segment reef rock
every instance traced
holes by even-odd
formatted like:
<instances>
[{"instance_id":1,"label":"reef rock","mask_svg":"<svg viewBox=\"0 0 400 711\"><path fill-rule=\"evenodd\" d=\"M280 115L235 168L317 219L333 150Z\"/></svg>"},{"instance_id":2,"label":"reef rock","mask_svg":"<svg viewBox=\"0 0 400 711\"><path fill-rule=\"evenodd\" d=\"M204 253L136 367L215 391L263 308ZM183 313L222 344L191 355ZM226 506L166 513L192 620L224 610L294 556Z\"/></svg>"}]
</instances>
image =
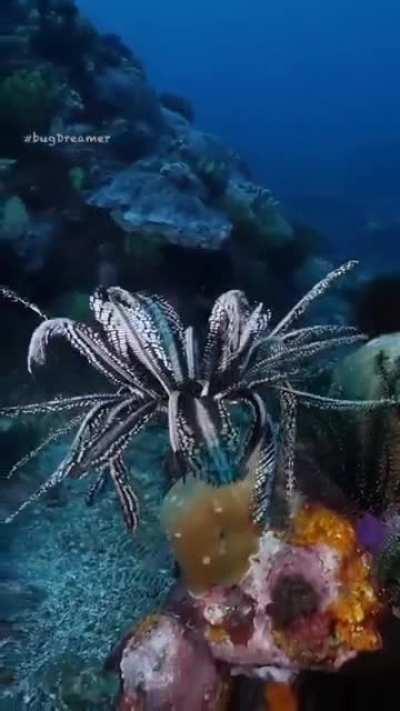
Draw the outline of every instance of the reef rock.
<instances>
[{"instance_id":1,"label":"reef rock","mask_svg":"<svg viewBox=\"0 0 400 711\"><path fill-rule=\"evenodd\" d=\"M378 649L381 643L373 620L380 607L373 588L369 561L358 548L354 530L346 520L321 508L307 507L298 514L291 540L284 542L271 531L262 535L258 553L251 558L248 571L235 588L214 588L201 596L197 595L195 604L200 607L205 626L205 635L216 658L245 669L251 675L253 667L268 667L272 679L277 668L279 682L285 670L289 677L301 669L312 667L337 669L360 651Z\"/></svg>"},{"instance_id":2,"label":"reef rock","mask_svg":"<svg viewBox=\"0 0 400 711\"><path fill-rule=\"evenodd\" d=\"M373 513L380 515L398 504L400 497L400 453L399 446L400 424L397 407L388 407L383 410L366 413L354 413L343 422L341 435L345 448L346 456L347 484L350 496L355 491L359 503ZM333 395L350 399L363 400L390 398L398 400L400 391L400 334L392 333L372 340L345 358L336 369L331 390Z\"/></svg>"},{"instance_id":3,"label":"reef rock","mask_svg":"<svg viewBox=\"0 0 400 711\"><path fill-rule=\"evenodd\" d=\"M42 269L51 246L52 240L57 231L57 221L50 217L31 217L21 197L14 195L5 200L0 207L0 244L7 245L20 260L27 272L35 272Z\"/></svg>"},{"instance_id":4,"label":"reef rock","mask_svg":"<svg viewBox=\"0 0 400 711\"><path fill-rule=\"evenodd\" d=\"M98 269L84 266L97 264L100 245L106 243L114 249L115 261L124 266L120 278L139 283L139 288L149 288L160 273L166 282L172 278L171 257L185 259L194 275L192 292L215 293L217 279L221 284L236 282L259 298L269 298L275 307L281 308L279 291L289 278L314 251L284 217L282 209L269 191L252 180L249 169L239 155L218 138L194 125L194 111L188 99L167 92L159 96L148 80L142 63L116 35L102 35L82 17L74 0L61 1L16 0L1 6L0 56L2 60L0 75L0 189L2 202L15 197L25 204L30 223L20 240L10 240L7 232L0 235L0 282L9 281L10 270L24 291L31 292L30 272L35 269L39 277L31 295L36 297L43 284L52 284L52 276L58 268L65 274L65 288L83 291L94 284ZM220 253L226 267L222 270L208 270L196 280L198 251ZM175 270L173 287L178 296L189 287L180 280L185 270ZM77 270L73 264L71 255L85 248ZM66 262L72 266L68 271L62 265ZM47 298L54 289L46 289Z\"/></svg>"},{"instance_id":5,"label":"reef rock","mask_svg":"<svg viewBox=\"0 0 400 711\"><path fill-rule=\"evenodd\" d=\"M279 203L274 199L270 191L262 188L241 176L237 174L228 181L223 203L225 208L233 221L242 223L248 227L258 240L265 240L265 248L281 247L291 243L295 238L294 230L281 214L278 208Z\"/></svg>"},{"instance_id":6,"label":"reef rock","mask_svg":"<svg viewBox=\"0 0 400 711\"><path fill-rule=\"evenodd\" d=\"M370 556L361 546L355 527L351 520L320 505L300 503L287 531L256 528L248 511L245 481L240 481L225 487L215 488L207 485L175 484L163 504L162 521L181 569L184 582L173 590L162 615L152 616L122 641L117 668L124 688L120 711L163 708L224 709L229 687L227 679L243 675L267 683L290 683L302 671L310 669L334 671L361 652L381 649L381 640L377 625L377 617L381 610ZM191 667L196 669L196 675L187 686ZM197 544L193 543L195 529L198 535Z\"/></svg>"},{"instance_id":7,"label":"reef rock","mask_svg":"<svg viewBox=\"0 0 400 711\"><path fill-rule=\"evenodd\" d=\"M171 616L163 614L147 618L128 640L123 650L120 666L122 685L122 696L119 706L119 711L139 711L144 708L148 711L167 711L172 708L176 711L214 711L218 709L224 711L227 707L229 684L223 674L218 670L205 642L193 631Z\"/></svg>"},{"instance_id":8,"label":"reef rock","mask_svg":"<svg viewBox=\"0 0 400 711\"><path fill-rule=\"evenodd\" d=\"M138 161L131 167L117 174L108 185L101 188L92 195L88 201L90 205L110 210L113 218L124 231L138 236L144 239L150 234L161 235L168 242L188 247L201 247L209 249L218 249L229 236L231 231L231 225L222 212L207 205L202 201L202 188L198 181L187 166L174 163L151 161Z\"/></svg>"},{"instance_id":9,"label":"reef rock","mask_svg":"<svg viewBox=\"0 0 400 711\"><path fill-rule=\"evenodd\" d=\"M399 360L400 356L400 333L394 333L379 337L370 341L345 358L337 367L334 378L334 390L340 390L346 398L363 400L372 399L377 399L388 396L387 389L391 386L391 396L397 396L399 392L400 380Z\"/></svg>"},{"instance_id":10,"label":"reef rock","mask_svg":"<svg viewBox=\"0 0 400 711\"><path fill-rule=\"evenodd\" d=\"M260 535L258 552L249 556L247 570L234 584L210 584L208 589L192 591L178 584L167 602L163 613L148 618L122 641L114 667L120 674L122 685L121 711L137 711L141 709L225 709L229 696L229 679L241 675L264 682L290 683L301 670L316 669L335 671L360 652L377 650L382 645L375 618L381 609L374 584L371 559L360 546L355 528L348 519L320 506L306 505L299 509L288 537L268 529ZM192 560L186 559L183 570L185 578L188 567L211 566L214 562L202 555L200 542ZM236 514L239 501L233 506L231 497L216 500L215 492L210 494L211 501L216 501L216 518L221 517L221 503L227 506L226 517L229 511ZM172 539L178 542L178 559L182 562L182 541L188 531L180 520L180 536L172 532ZM199 526L201 515L193 509L193 491L188 505ZM221 550L213 553L222 559L224 538L221 538ZM242 557L243 551L237 541L238 556ZM225 580L224 562L219 567ZM199 511L205 511L203 500ZM167 522L171 523L171 510Z\"/></svg>"}]
</instances>

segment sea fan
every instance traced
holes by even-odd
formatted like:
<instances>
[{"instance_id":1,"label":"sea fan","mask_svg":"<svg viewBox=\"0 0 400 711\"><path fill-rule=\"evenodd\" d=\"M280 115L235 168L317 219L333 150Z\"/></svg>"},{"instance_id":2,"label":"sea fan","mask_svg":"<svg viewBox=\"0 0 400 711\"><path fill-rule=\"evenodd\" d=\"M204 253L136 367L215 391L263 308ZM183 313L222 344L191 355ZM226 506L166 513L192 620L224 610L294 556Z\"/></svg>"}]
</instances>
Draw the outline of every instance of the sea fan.
<instances>
[{"instance_id":1,"label":"sea fan","mask_svg":"<svg viewBox=\"0 0 400 711\"><path fill-rule=\"evenodd\" d=\"M307 327L293 330L293 325L315 299L323 294L333 282L353 268L356 262L349 262L327 275L274 327L270 328L271 313L260 303L252 308L242 292L233 289L217 298L211 313L205 345L201 352L193 327L185 329L175 309L161 297L140 293L132 294L118 287L99 288L89 301L96 324L92 326L65 318L48 319L37 306L26 301L7 288L1 289L3 295L32 309L43 321L32 334L28 354L28 370L45 365L50 344L56 338L62 337L115 387L113 393L86 395L0 409L0 417L16 417L50 413L74 413L65 426L51 433L46 441L13 468L12 473L49 443L77 429L68 454L48 480L8 518L8 523L30 503L68 477L80 479L97 470L98 475L89 493L89 499L94 498L108 472L117 490L128 529L135 530L139 516L138 500L128 480L123 454L134 438L157 415L167 416L171 447L181 476L189 472L208 479L213 467L205 466L204 461L212 461L221 483L231 475L227 451L238 452L238 476L252 470L254 475L254 518L258 523L265 517L273 488L281 490L289 502L294 494L294 452L297 403L329 409L369 409L393 404L393 400L355 402L324 397L293 388L296 382L303 380L309 360L329 349L360 342L364 338L352 328L329 326ZM253 418L242 442L231 415L231 403L247 405ZM265 405L263 393L266 387L279 395L281 410L278 434Z\"/></svg>"}]
</instances>

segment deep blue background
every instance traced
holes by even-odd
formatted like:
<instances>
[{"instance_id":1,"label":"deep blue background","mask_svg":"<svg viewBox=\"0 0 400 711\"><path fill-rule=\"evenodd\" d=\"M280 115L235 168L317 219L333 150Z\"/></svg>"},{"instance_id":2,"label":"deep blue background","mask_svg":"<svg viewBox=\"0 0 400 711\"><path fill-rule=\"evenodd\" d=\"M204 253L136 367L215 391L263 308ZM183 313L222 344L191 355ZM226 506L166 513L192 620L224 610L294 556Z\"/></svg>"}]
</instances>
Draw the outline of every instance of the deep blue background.
<instances>
[{"instance_id":1,"label":"deep blue background","mask_svg":"<svg viewBox=\"0 0 400 711\"><path fill-rule=\"evenodd\" d=\"M194 102L198 125L223 136L225 141L241 151L259 177L294 210L298 209L317 224L347 229L352 220L397 219L397 204L400 219L400 100L398 79L400 66L400 3L396 0L333 0L330 4L317 0L200 0L114 0L110 3L97 0L78 0L81 8L103 31L119 33L144 60L152 82L158 89L182 93Z\"/></svg>"}]
</instances>

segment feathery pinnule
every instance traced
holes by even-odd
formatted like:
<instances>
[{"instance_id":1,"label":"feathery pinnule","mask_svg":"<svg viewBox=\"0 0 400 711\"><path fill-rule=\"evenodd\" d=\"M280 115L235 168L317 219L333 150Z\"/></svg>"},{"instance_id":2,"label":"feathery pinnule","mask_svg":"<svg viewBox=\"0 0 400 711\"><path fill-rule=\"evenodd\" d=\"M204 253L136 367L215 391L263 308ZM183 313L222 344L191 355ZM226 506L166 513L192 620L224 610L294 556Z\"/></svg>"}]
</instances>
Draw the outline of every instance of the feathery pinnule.
<instances>
[{"instance_id":1,"label":"feathery pinnule","mask_svg":"<svg viewBox=\"0 0 400 711\"><path fill-rule=\"evenodd\" d=\"M140 293L132 294L119 287L97 289L89 301L96 324L91 325L64 318L48 318L38 307L6 287L0 289L0 295L29 309L42 321L33 332L28 351L29 372L46 365L48 351L54 339L62 338L105 378L113 392L58 398L46 402L0 408L0 417L27 417L38 414L74 412L73 418L50 434L33 452L24 456L11 470L11 474L38 455L43 448L75 429L75 435L65 458L47 481L6 520L11 520L30 503L68 477L82 478L97 470L97 476L88 494L88 503L92 502L103 486L107 472L113 481L128 529L135 530L139 520L139 502L130 482L124 456L133 439L157 416L167 421L170 443L182 477L189 473L212 481L216 485L244 476L252 476L254 481L253 514L256 522L265 521L275 490L283 491L289 505L295 493L295 466L296 412L299 405L340 410L353 409L368 410L398 404L390 398L374 401L346 401L313 394L295 387L307 378L307 365L324 351L357 343L364 338L352 328L320 325L291 329L311 304L357 263L352 261L333 271L312 288L275 327L270 328L271 312L261 303L251 306L243 292L234 289L221 295L212 307L204 349L200 348L194 327L185 328L174 308L163 297ZM244 434L233 423L231 410L236 403L250 412L250 424ZM277 395L281 405L277 427L273 424L266 407L265 390Z\"/></svg>"}]
</instances>

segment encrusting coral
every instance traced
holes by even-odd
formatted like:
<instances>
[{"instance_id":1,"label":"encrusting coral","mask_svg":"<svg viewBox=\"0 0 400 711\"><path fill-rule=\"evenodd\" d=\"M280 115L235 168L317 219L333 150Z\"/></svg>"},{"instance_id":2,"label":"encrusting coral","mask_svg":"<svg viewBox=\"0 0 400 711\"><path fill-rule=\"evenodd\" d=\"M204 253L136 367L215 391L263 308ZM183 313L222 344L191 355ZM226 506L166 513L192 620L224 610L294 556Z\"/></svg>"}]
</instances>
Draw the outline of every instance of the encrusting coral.
<instances>
[{"instance_id":1,"label":"encrusting coral","mask_svg":"<svg viewBox=\"0 0 400 711\"><path fill-rule=\"evenodd\" d=\"M179 621L167 615L155 615L147 618L128 641L123 651L120 665L123 685L123 692L118 711L138 711L143 708L156 711L169 708L177 711L225 711L230 695L230 682L228 673L217 668L206 643L196 631L188 629Z\"/></svg>"},{"instance_id":2,"label":"encrusting coral","mask_svg":"<svg viewBox=\"0 0 400 711\"><path fill-rule=\"evenodd\" d=\"M329 628L335 626L332 639L357 651L370 650L379 647L380 639L374 627L374 617L380 609L373 585L372 561L359 545L356 532L350 520L321 506L302 504L293 518L292 524L283 535L275 532L272 537L269 525L266 534L251 520L251 487L249 479L218 488L191 480L175 485L164 501L161 518L189 589L199 598L210 596L209 605L222 605L221 598L229 597L228 589L238 585L251 607L262 602L277 630L275 637L288 655L296 657L298 644L303 645L301 653L304 657L304 641L313 624L319 626L319 643L324 644L323 654L330 655L325 647ZM211 642L230 638L229 629L223 625L224 614L217 624L210 627ZM315 616L323 598L322 616ZM246 624L251 628L250 617ZM302 619L302 628L297 624Z\"/></svg>"},{"instance_id":3,"label":"encrusting coral","mask_svg":"<svg viewBox=\"0 0 400 711\"><path fill-rule=\"evenodd\" d=\"M200 711L229 708L230 680L238 674L266 682L265 697L273 710L297 708L295 695L288 685L304 669L336 670L360 652L371 652L381 648L381 639L377 625L381 608L374 578L372 560L360 545L351 520L319 505L300 503L288 530L259 529L256 551L249 551L245 568L242 546L230 541L229 560L234 579L230 578L217 549L214 560L202 560L199 550L209 541L210 507L204 507L204 497L212 507L216 503L218 490L210 491L211 487L189 492L194 483L190 481L186 499L180 490L186 485L179 483L166 507L167 528L173 520L182 525L177 511L183 502L185 524L180 530L170 529L173 547L183 568L184 579L189 589L179 588L173 594L162 615L151 616L124 640L118 666L122 684L120 711L138 711L142 702L149 711L159 710L161 701L179 709L190 702L190 707ZM228 499L225 491L221 498L226 506L226 527L235 526L236 506L232 506L232 490ZM188 682L184 671L189 663L201 672ZM243 492L242 481L229 486L236 487L238 498ZM255 530L248 516L247 528ZM194 542L193 561L189 556ZM246 537L244 517L242 535ZM186 535L189 520L191 531ZM213 571L207 579L207 570Z\"/></svg>"},{"instance_id":4,"label":"encrusting coral","mask_svg":"<svg viewBox=\"0 0 400 711\"><path fill-rule=\"evenodd\" d=\"M0 82L0 121L7 126L20 131L45 130L48 126L55 107L56 97L56 86L50 75L38 70L20 70L2 78Z\"/></svg>"},{"instance_id":5,"label":"encrusting coral","mask_svg":"<svg viewBox=\"0 0 400 711\"><path fill-rule=\"evenodd\" d=\"M373 651L381 647L381 640L377 628L377 616L381 609L374 583L372 563L356 544L347 556L325 543L322 535L318 543L299 546L291 537L284 541L271 530L261 536L259 552L251 559L248 571L235 588L221 586L213 588L201 595L196 594L195 603L200 609L205 625L204 633L216 658L246 668L251 675L253 665L268 667L270 676L274 678L273 669L287 670L288 678L297 670L312 667L338 669L346 661L361 651ZM330 512L321 511L319 515L330 517Z\"/></svg>"}]
</instances>

